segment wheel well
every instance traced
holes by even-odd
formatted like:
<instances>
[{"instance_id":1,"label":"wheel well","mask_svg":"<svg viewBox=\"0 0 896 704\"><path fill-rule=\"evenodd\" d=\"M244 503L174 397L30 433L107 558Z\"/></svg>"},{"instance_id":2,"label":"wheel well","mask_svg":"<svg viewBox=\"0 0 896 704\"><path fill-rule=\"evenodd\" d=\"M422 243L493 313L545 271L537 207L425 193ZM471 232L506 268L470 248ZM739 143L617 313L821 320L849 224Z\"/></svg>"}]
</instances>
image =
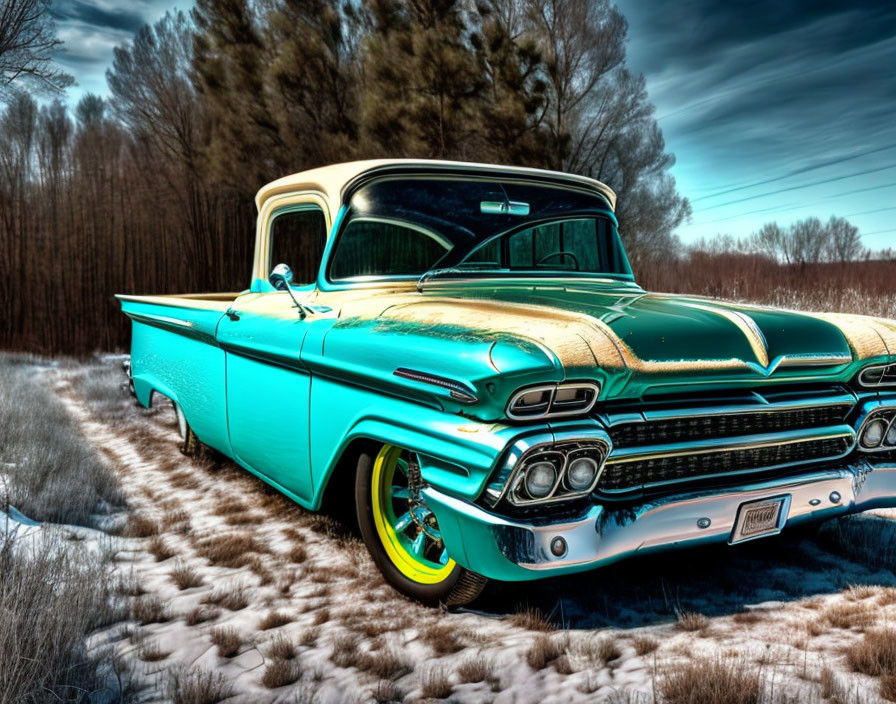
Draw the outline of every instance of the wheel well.
<instances>
[{"instance_id":1,"label":"wheel well","mask_svg":"<svg viewBox=\"0 0 896 704\"><path fill-rule=\"evenodd\" d=\"M363 452L375 452L378 442L368 438L355 438L343 450L330 477L327 482L321 501L320 511L340 520L346 526L355 524L354 488L358 459Z\"/></svg>"}]
</instances>

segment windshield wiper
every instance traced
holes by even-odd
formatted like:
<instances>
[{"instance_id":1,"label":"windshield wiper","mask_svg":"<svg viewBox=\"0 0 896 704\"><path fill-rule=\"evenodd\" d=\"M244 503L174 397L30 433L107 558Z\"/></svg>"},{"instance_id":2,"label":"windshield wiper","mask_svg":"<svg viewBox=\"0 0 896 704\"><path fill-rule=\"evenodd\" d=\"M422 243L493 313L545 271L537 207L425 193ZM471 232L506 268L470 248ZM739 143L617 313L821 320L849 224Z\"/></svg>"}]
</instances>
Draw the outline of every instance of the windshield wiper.
<instances>
[{"instance_id":1,"label":"windshield wiper","mask_svg":"<svg viewBox=\"0 0 896 704\"><path fill-rule=\"evenodd\" d=\"M463 273L479 271L491 271L495 270L495 266L485 265L468 265L464 266L459 266L438 268L434 268L424 272L418 280L416 285L417 291L422 291L424 284L428 279L445 274Z\"/></svg>"}]
</instances>

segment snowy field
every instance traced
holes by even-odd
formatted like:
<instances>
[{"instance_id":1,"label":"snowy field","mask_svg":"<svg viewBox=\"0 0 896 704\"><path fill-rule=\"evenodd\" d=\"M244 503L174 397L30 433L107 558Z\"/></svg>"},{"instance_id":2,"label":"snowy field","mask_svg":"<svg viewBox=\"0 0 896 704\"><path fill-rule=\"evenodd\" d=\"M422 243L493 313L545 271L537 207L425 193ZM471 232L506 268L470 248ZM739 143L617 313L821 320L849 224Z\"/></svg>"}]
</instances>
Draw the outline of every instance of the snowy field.
<instances>
[{"instance_id":1,"label":"snowy field","mask_svg":"<svg viewBox=\"0 0 896 704\"><path fill-rule=\"evenodd\" d=\"M121 692L127 701L208 704L215 702L312 702L433 701L556 704L571 702L867 702L896 699L896 594L896 524L887 512L852 518L739 546L685 551L635 560L575 577L518 585L491 585L472 610L442 611L421 607L386 587L350 525L302 510L226 460L214 457L194 461L179 454L174 413L164 399L151 411L138 407L122 387L121 358L107 357L89 364L31 362L24 373L54 394L80 434L108 468L126 509L102 504L92 528L31 522L11 507L0 518L13 559L26 560L42 541L70 542L76 551L104 555L107 583L115 585L116 617L90 633L87 650L101 661L107 688L84 701L111 701ZM17 459L0 443L0 489L16 480Z\"/></svg>"}]
</instances>

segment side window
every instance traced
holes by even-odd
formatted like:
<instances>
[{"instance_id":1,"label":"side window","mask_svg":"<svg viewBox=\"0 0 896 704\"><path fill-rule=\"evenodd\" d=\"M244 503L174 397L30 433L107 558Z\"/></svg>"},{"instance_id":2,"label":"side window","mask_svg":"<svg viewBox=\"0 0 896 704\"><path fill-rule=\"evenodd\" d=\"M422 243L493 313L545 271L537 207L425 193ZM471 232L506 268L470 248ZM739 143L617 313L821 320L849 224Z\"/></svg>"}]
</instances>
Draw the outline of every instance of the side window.
<instances>
[{"instance_id":1,"label":"side window","mask_svg":"<svg viewBox=\"0 0 896 704\"><path fill-rule=\"evenodd\" d=\"M326 241L326 222L323 212L315 206L302 206L295 209L288 209L275 214L270 226L268 271L279 263L286 263L292 269L294 285L312 284L316 281Z\"/></svg>"},{"instance_id":2,"label":"side window","mask_svg":"<svg viewBox=\"0 0 896 704\"><path fill-rule=\"evenodd\" d=\"M332 257L329 274L334 280L365 276L418 276L428 270L450 250L452 244L439 234L419 226L412 226L398 221L358 218L351 221L341 234L335 251Z\"/></svg>"}]
</instances>

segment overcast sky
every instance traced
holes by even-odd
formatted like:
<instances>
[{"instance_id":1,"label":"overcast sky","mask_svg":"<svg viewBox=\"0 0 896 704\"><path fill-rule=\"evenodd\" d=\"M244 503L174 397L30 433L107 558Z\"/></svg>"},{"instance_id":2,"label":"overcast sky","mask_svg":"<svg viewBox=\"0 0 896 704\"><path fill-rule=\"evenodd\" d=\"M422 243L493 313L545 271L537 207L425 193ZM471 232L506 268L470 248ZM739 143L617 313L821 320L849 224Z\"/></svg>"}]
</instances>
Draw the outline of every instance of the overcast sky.
<instances>
[{"instance_id":1,"label":"overcast sky","mask_svg":"<svg viewBox=\"0 0 896 704\"><path fill-rule=\"evenodd\" d=\"M832 0L679 0L675 2L617 0L629 21L629 66L644 74L669 148L678 157L673 172L682 193L691 199L695 216L679 233L687 240L723 232L744 236L771 219L785 224L813 214L825 218L833 214L845 216L859 226L868 247L896 246L896 32L896 2L836 2ZM107 94L104 73L111 60L113 47L126 41L142 24L156 20L172 7L189 9L189 2L168 0L52 0L59 36L65 43L58 60L79 82L68 94L73 103L86 91Z\"/></svg>"}]
</instances>

